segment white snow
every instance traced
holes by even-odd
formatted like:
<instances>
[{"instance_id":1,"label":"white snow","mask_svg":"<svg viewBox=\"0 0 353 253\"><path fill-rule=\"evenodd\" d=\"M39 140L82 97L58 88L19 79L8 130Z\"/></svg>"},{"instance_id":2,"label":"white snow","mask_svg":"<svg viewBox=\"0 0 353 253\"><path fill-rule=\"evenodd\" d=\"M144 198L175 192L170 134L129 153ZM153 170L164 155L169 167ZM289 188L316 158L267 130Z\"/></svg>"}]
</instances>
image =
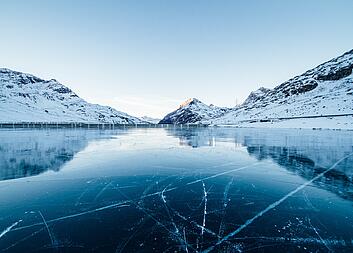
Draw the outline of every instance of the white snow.
<instances>
[{"instance_id":1,"label":"white snow","mask_svg":"<svg viewBox=\"0 0 353 253\"><path fill-rule=\"evenodd\" d=\"M277 120L280 118L337 115L353 114L353 74L351 73L353 65L353 49L352 51L325 63L299 76L297 76L271 90L262 88L257 91L251 93L246 101L241 105L232 109L220 117L213 119L202 120L201 123L216 125L233 125L243 127L270 127L293 128L330 128L353 129L353 117L332 117ZM348 74L341 77L331 77L335 74L345 69L348 69ZM262 120L270 120L273 122L255 122Z\"/></svg>"},{"instance_id":2,"label":"white snow","mask_svg":"<svg viewBox=\"0 0 353 253\"><path fill-rule=\"evenodd\" d=\"M240 127L263 128L291 128L314 129L346 129L348 130L353 129L353 116L344 116L342 117L328 117L296 119L277 120L268 122L251 122L253 123L245 122L241 122L234 124L219 124L216 126L229 127Z\"/></svg>"},{"instance_id":3,"label":"white snow","mask_svg":"<svg viewBox=\"0 0 353 253\"><path fill-rule=\"evenodd\" d=\"M116 110L110 107L89 103L79 97L71 90L55 80L43 80L32 75L14 71L8 69L0 68L0 122L76 122L99 123L110 123L133 124L144 123L138 118Z\"/></svg>"}]
</instances>

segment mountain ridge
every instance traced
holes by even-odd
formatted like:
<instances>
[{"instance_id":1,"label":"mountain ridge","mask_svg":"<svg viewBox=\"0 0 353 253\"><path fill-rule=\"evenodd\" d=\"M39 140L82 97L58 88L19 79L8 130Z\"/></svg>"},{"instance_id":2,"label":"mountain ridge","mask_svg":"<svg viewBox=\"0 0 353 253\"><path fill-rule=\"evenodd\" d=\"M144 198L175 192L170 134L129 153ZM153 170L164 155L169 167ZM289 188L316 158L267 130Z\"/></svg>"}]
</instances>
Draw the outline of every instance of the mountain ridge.
<instances>
[{"instance_id":1,"label":"mountain ridge","mask_svg":"<svg viewBox=\"0 0 353 253\"><path fill-rule=\"evenodd\" d=\"M34 75L12 70L7 68L0 68L0 122L76 122L99 123L132 124L139 124L145 122L138 118L119 111L111 107L89 103L80 97L69 88L54 79L45 80Z\"/></svg>"},{"instance_id":2,"label":"mountain ridge","mask_svg":"<svg viewBox=\"0 0 353 253\"><path fill-rule=\"evenodd\" d=\"M353 65L353 49L342 55L325 62L314 68L294 77L272 89L268 89L257 96L251 98L251 93L244 103L223 117L215 121L215 123L233 123L237 120L264 119L268 118L309 116L335 114L353 113L353 108L351 92L353 89L353 79L352 75Z\"/></svg>"},{"instance_id":3,"label":"mountain ridge","mask_svg":"<svg viewBox=\"0 0 353 253\"><path fill-rule=\"evenodd\" d=\"M241 104L232 108L224 108L224 113L218 115L193 118L190 122L187 117L180 123L199 123L209 125L229 125L248 126L249 122L264 121L271 119L316 116L353 114L353 50L350 50L340 56L336 57L321 64L276 86L272 89L261 87L257 90L250 93L246 100ZM187 114L191 115L195 114L199 115L198 108L190 108ZM170 118L179 114L179 109L170 113L165 117ZM353 119L344 119L349 122L353 122ZM347 125L347 121L342 123ZM207 115L207 111L203 113ZM162 123L169 123L165 121ZM300 123L305 124L305 122Z\"/></svg>"}]
</instances>

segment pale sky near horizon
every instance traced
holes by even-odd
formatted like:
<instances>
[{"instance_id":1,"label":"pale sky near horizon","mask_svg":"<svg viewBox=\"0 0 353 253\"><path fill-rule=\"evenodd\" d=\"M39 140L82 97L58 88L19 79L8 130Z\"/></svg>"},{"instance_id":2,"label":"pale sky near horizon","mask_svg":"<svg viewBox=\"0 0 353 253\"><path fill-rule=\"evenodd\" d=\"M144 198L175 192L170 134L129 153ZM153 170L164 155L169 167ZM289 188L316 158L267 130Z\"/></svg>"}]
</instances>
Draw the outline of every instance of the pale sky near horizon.
<instances>
[{"instance_id":1,"label":"pale sky near horizon","mask_svg":"<svg viewBox=\"0 0 353 253\"><path fill-rule=\"evenodd\" d=\"M281 83L353 48L353 0L319 0L273 1L249 0L245 1L218 0L152 0L96 1L42 0L24 1L14 0L8 1L0 0L1 21L0 58L0 66L32 74L47 79L53 78L74 90L80 96L90 102L107 105L136 116L146 115L160 118L174 109L187 98L195 97L206 103L231 107L244 100L251 91L263 86L271 88Z\"/></svg>"}]
</instances>

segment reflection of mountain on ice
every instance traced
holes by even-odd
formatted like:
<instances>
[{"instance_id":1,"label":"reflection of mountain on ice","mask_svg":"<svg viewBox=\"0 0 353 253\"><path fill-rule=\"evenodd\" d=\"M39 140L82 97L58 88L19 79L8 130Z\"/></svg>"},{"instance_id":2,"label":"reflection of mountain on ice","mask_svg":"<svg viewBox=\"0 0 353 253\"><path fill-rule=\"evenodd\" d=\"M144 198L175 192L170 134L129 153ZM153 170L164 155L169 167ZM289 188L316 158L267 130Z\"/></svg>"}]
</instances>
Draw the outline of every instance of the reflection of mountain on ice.
<instances>
[{"instance_id":1,"label":"reflection of mountain on ice","mask_svg":"<svg viewBox=\"0 0 353 253\"><path fill-rule=\"evenodd\" d=\"M249 154L259 160L266 159L270 159L290 171L308 180L311 179L331 166L344 156L353 152L353 136L351 132L341 131L286 130L245 129L217 128L192 128L188 129L172 128L166 129L168 134L179 138L181 144L194 147L220 145L226 143L233 142L237 145L244 146ZM353 157L345 160L341 163L333 170L325 174L319 181L315 181L314 183L339 195L344 198L348 198L353 200L353 194L351 190L353 187Z\"/></svg>"},{"instance_id":2,"label":"reflection of mountain on ice","mask_svg":"<svg viewBox=\"0 0 353 253\"><path fill-rule=\"evenodd\" d=\"M74 155L85 148L90 140L93 136L86 131L64 130L51 131L41 130L37 130L17 131L0 131L0 137L1 141L0 146L0 180L11 179L37 175L49 170L55 171L59 171L62 166L67 162L73 159Z\"/></svg>"},{"instance_id":3,"label":"reflection of mountain on ice","mask_svg":"<svg viewBox=\"0 0 353 253\"><path fill-rule=\"evenodd\" d=\"M189 146L195 148L201 147L204 146L214 146L215 140L215 132L211 131L210 128L201 128L196 130L195 128L186 128L182 129L179 127L170 127L165 129L168 135L176 137L179 139L179 145L182 146Z\"/></svg>"}]
</instances>

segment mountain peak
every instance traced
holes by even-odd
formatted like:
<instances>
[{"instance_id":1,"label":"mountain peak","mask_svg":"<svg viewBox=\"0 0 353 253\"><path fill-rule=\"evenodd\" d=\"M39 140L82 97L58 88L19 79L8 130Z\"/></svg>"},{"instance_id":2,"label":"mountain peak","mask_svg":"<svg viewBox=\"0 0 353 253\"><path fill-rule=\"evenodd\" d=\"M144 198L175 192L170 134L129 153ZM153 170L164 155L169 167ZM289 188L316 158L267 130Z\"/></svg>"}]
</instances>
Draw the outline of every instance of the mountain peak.
<instances>
[{"instance_id":1,"label":"mountain peak","mask_svg":"<svg viewBox=\"0 0 353 253\"><path fill-rule=\"evenodd\" d=\"M202 103L201 101L195 98L190 98L188 99L182 103L179 107L180 108L186 107L186 106L194 104Z\"/></svg>"},{"instance_id":2,"label":"mountain peak","mask_svg":"<svg viewBox=\"0 0 353 253\"><path fill-rule=\"evenodd\" d=\"M267 93L271 91L272 90L262 87L260 87L260 88L254 91L252 91L244 102L243 104L248 104L256 101L260 98L267 94Z\"/></svg>"},{"instance_id":3,"label":"mountain peak","mask_svg":"<svg viewBox=\"0 0 353 253\"><path fill-rule=\"evenodd\" d=\"M175 124L194 123L199 122L202 120L211 119L222 115L230 109L224 108L211 105L207 105L195 98L190 98L181 104L178 109L166 115L160 122L160 124Z\"/></svg>"}]
</instances>

